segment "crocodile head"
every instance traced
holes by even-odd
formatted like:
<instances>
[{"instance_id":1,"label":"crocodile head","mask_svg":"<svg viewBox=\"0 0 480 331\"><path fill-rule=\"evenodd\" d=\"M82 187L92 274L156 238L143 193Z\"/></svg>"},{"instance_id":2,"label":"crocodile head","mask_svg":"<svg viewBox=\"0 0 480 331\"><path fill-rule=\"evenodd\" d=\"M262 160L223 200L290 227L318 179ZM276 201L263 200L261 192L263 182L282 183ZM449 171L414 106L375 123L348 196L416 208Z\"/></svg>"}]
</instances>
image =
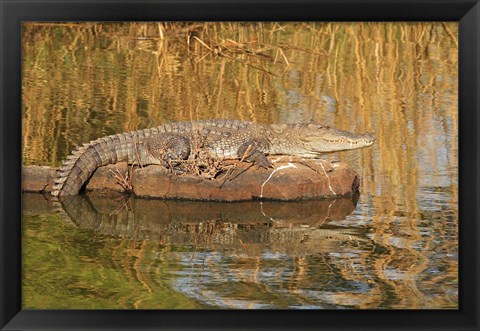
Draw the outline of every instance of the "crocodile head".
<instances>
[{"instance_id":1,"label":"crocodile head","mask_svg":"<svg viewBox=\"0 0 480 331\"><path fill-rule=\"evenodd\" d=\"M348 150L366 147L373 145L375 141L375 137L370 133L357 134L322 125L307 124L304 136L299 136L303 143L304 148L313 154L317 154Z\"/></svg>"},{"instance_id":2,"label":"crocodile head","mask_svg":"<svg viewBox=\"0 0 480 331\"><path fill-rule=\"evenodd\" d=\"M288 153L308 158L313 158L325 153L362 148L373 145L375 141L373 134L369 133L358 134L352 133L323 125L315 124L298 124L293 126L285 125L273 125L272 127L279 137L290 137L288 145L285 143L283 147L288 150ZM284 140L283 138L278 141Z\"/></svg>"}]
</instances>

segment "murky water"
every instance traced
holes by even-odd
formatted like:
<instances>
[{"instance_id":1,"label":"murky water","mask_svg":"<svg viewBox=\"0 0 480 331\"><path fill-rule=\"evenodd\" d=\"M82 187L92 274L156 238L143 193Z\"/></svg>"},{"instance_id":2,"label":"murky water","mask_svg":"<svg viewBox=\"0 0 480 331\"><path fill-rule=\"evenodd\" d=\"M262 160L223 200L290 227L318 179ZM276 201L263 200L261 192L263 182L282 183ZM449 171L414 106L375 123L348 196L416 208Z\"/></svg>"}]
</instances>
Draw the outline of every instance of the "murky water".
<instances>
[{"instance_id":1,"label":"murky water","mask_svg":"<svg viewBox=\"0 0 480 331\"><path fill-rule=\"evenodd\" d=\"M23 307L28 308L391 308L458 308L458 200L457 25L453 23L354 23L140 24L75 24L27 23L23 30L23 163L56 166L77 145L104 135L159 125L170 121L215 118L231 118L268 123L319 122L353 132L374 131L378 140L372 148L339 153L335 157L350 164L362 177L359 198L290 202L211 203L145 200L80 195L61 208L41 195L23 194Z\"/></svg>"}]
</instances>

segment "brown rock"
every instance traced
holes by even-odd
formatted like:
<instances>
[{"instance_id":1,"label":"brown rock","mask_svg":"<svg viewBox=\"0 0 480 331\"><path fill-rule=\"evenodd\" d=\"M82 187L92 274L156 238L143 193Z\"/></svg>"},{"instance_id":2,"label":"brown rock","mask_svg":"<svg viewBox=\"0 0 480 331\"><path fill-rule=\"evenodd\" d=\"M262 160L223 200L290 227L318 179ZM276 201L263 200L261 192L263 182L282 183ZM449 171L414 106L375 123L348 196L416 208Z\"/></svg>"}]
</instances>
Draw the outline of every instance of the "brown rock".
<instances>
[{"instance_id":1,"label":"brown rock","mask_svg":"<svg viewBox=\"0 0 480 331\"><path fill-rule=\"evenodd\" d=\"M22 191L27 192L51 192L53 186L53 182L55 174L55 169L45 166L28 166L22 168Z\"/></svg>"},{"instance_id":2,"label":"brown rock","mask_svg":"<svg viewBox=\"0 0 480 331\"><path fill-rule=\"evenodd\" d=\"M94 173L88 182L86 186L86 191L97 191L102 190L107 192L124 192L125 190L122 184L128 183L129 179L129 166L124 162L120 162L115 164L103 166L98 168Z\"/></svg>"},{"instance_id":3,"label":"brown rock","mask_svg":"<svg viewBox=\"0 0 480 331\"><path fill-rule=\"evenodd\" d=\"M131 167L124 163L119 163L102 167L97 170L87 184L86 189L90 191L101 192L105 194L117 194L124 191L126 186L130 186L134 194L140 197L178 199L221 201L241 201L257 199L278 200L297 200L324 197L349 196L357 190L359 185L358 174L343 164L332 164L326 161L316 160L305 160L283 157L281 158L268 158L274 163L274 168L266 169L247 163L234 161L230 162L232 169L226 174L221 174L214 180L192 175L175 175L163 167L159 166L150 166L135 169L127 176ZM51 191L55 170L48 167L29 166L23 168L23 178L22 189L28 192Z\"/></svg>"},{"instance_id":4,"label":"brown rock","mask_svg":"<svg viewBox=\"0 0 480 331\"><path fill-rule=\"evenodd\" d=\"M334 168L330 163L323 161L306 161L302 163L287 162L283 163L275 163L274 169L258 168L247 163L238 162L236 168L231 174L225 175L223 179L212 180L190 175L178 176L171 174L162 167L156 166L151 166L135 170L132 183L134 192L137 196L161 198L184 199L219 201L237 201L257 199L288 200L294 200L324 197L330 197L350 195L358 189L359 182L357 173L352 170L344 167Z\"/></svg>"}]
</instances>

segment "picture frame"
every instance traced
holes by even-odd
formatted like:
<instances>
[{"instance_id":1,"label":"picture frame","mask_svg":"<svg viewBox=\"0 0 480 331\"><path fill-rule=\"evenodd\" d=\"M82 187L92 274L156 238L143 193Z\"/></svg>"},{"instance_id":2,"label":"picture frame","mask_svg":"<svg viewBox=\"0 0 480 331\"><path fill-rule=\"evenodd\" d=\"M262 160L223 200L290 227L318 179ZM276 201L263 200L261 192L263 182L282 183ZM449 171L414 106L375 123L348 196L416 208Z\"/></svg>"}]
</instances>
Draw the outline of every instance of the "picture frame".
<instances>
[{"instance_id":1,"label":"picture frame","mask_svg":"<svg viewBox=\"0 0 480 331\"><path fill-rule=\"evenodd\" d=\"M2 0L1 4L2 12L1 34L2 46L2 88L0 120L1 129L0 166L1 258L0 301L1 313L0 326L4 330L69 329L112 329L141 330L145 329L172 330L224 329L228 330L263 329L289 330L312 329L449 329L476 330L480 329L479 304L479 179L479 62L480 4L476 1L433 0L429 1L356 1L272 0L192 1L188 0L168 1L36 1L28 2ZM459 284L459 310L314 310L304 311L282 310L63 310L23 310L21 306L21 71L21 24L26 21L328 21L459 21L459 197Z\"/></svg>"}]
</instances>

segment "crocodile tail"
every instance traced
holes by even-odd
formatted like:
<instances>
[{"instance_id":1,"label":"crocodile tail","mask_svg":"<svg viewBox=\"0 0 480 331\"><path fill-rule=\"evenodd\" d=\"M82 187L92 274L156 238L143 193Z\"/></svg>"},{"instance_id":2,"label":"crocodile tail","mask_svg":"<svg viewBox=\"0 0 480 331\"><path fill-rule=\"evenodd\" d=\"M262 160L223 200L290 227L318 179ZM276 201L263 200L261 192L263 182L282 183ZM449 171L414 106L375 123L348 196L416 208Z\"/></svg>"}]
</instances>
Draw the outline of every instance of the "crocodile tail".
<instances>
[{"instance_id":1,"label":"crocodile tail","mask_svg":"<svg viewBox=\"0 0 480 331\"><path fill-rule=\"evenodd\" d=\"M53 197L59 198L63 196L67 196L76 195L98 167L123 161L130 162L135 159L136 146L150 133L148 129L137 131L124 133L103 137L85 144L75 149L63 162L63 166L58 169L55 176L53 188L51 193Z\"/></svg>"}]
</instances>

